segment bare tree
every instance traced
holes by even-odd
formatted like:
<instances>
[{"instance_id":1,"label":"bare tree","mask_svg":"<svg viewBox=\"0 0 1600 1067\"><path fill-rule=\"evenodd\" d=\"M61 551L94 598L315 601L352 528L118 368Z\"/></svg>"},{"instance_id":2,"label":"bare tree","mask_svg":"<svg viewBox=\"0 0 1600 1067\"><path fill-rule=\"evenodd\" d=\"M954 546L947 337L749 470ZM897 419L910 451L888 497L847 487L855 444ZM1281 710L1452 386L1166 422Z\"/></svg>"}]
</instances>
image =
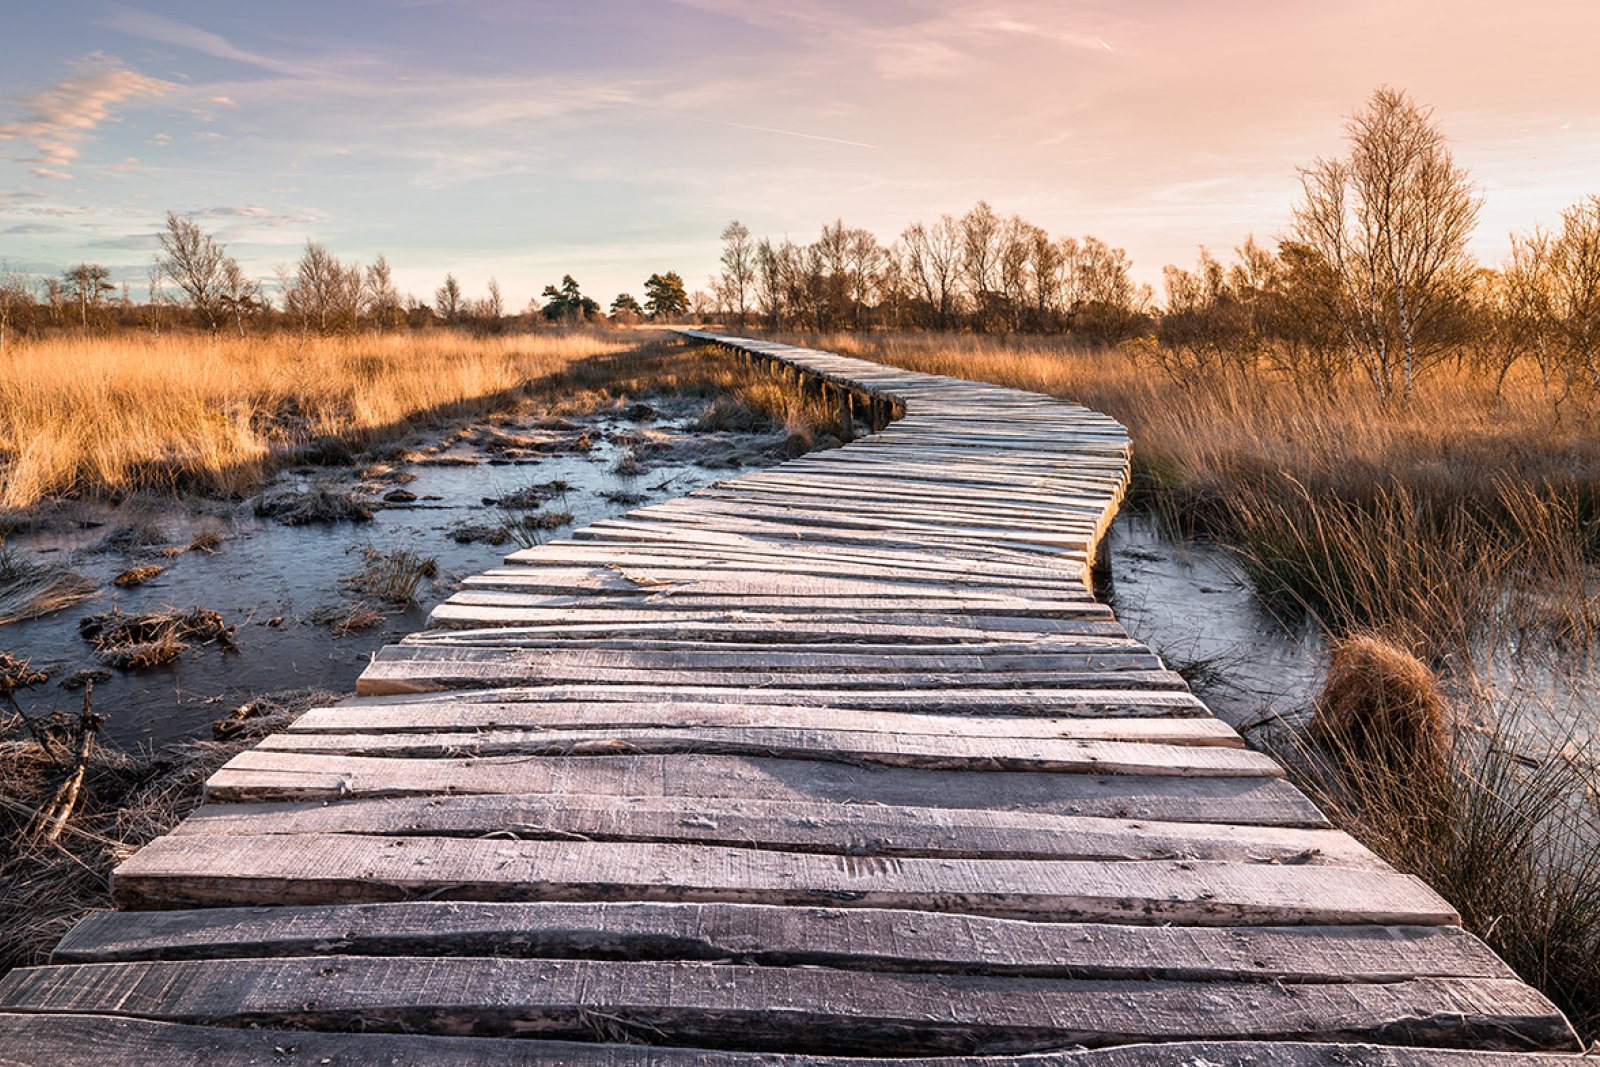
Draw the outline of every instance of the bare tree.
<instances>
[{"instance_id":1,"label":"bare tree","mask_svg":"<svg viewBox=\"0 0 1600 1067\"><path fill-rule=\"evenodd\" d=\"M115 292L115 286L111 283L109 270L101 264L82 263L62 273L62 278L68 298L78 306L81 327L88 328L90 310L97 310L111 293Z\"/></svg>"},{"instance_id":2,"label":"bare tree","mask_svg":"<svg viewBox=\"0 0 1600 1067\"><path fill-rule=\"evenodd\" d=\"M352 331L359 325L363 294L363 272L358 264L343 264L321 244L308 241L293 273L280 272L284 295L284 309L305 331L326 334Z\"/></svg>"},{"instance_id":3,"label":"bare tree","mask_svg":"<svg viewBox=\"0 0 1600 1067\"><path fill-rule=\"evenodd\" d=\"M962 234L960 224L947 213L930 227L918 222L903 233L907 256L907 271L918 296L929 306L936 328L948 330L953 324L961 267Z\"/></svg>"},{"instance_id":4,"label":"bare tree","mask_svg":"<svg viewBox=\"0 0 1600 1067\"><path fill-rule=\"evenodd\" d=\"M1463 169L1456 165L1429 110L1416 105L1404 92L1381 87L1346 125L1351 148L1348 159L1318 161L1301 172L1304 202L1295 210L1292 239L1323 257L1339 284L1341 317L1351 347L1382 396L1392 395L1398 374L1403 395L1411 396L1418 366L1448 341L1448 322L1461 311L1476 271L1467 249L1481 202Z\"/></svg>"},{"instance_id":5,"label":"bare tree","mask_svg":"<svg viewBox=\"0 0 1600 1067\"><path fill-rule=\"evenodd\" d=\"M732 220L722 233L723 251L721 257L723 268L720 288L728 310L742 329L745 325L757 273L757 251L748 229L739 220Z\"/></svg>"},{"instance_id":6,"label":"bare tree","mask_svg":"<svg viewBox=\"0 0 1600 1067\"><path fill-rule=\"evenodd\" d=\"M5 262L0 260L0 351L4 350L10 339L17 318L22 310L34 303L28 278Z\"/></svg>"},{"instance_id":7,"label":"bare tree","mask_svg":"<svg viewBox=\"0 0 1600 1067\"><path fill-rule=\"evenodd\" d=\"M367 318L381 329L387 329L399 325L404 319L404 309L401 297L393 279L392 268L384 255L380 255L365 271L363 309Z\"/></svg>"},{"instance_id":8,"label":"bare tree","mask_svg":"<svg viewBox=\"0 0 1600 1067\"><path fill-rule=\"evenodd\" d=\"M260 282L247 276L236 260L227 256L223 265L220 304L223 311L232 316L238 336L245 337L245 321L265 309Z\"/></svg>"},{"instance_id":9,"label":"bare tree","mask_svg":"<svg viewBox=\"0 0 1600 1067\"><path fill-rule=\"evenodd\" d=\"M223 246L194 221L168 212L164 231L157 236L163 253L156 260L160 274L177 285L202 323L213 332L219 328L226 311L223 301L227 264L231 261Z\"/></svg>"},{"instance_id":10,"label":"bare tree","mask_svg":"<svg viewBox=\"0 0 1600 1067\"><path fill-rule=\"evenodd\" d=\"M447 274L444 284L436 291L434 306L437 313L447 324L459 323L465 309L465 303L459 281L451 274Z\"/></svg>"},{"instance_id":11,"label":"bare tree","mask_svg":"<svg viewBox=\"0 0 1600 1067\"><path fill-rule=\"evenodd\" d=\"M1559 340L1569 365L1583 369L1600 388L1600 197L1592 197L1562 212L1562 229L1547 244L1547 317Z\"/></svg>"},{"instance_id":12,"label":"bare tree","mask_svg":"<svg viewBox=\"0 0 1600 1067\"><path fill-rule=\"evenodd\" d=\"M977 317L981 321L988 317L991 292L997 287L1002 222L986 201L981 201L961 219L961 268Z\"/></svg>"}]
</instances>

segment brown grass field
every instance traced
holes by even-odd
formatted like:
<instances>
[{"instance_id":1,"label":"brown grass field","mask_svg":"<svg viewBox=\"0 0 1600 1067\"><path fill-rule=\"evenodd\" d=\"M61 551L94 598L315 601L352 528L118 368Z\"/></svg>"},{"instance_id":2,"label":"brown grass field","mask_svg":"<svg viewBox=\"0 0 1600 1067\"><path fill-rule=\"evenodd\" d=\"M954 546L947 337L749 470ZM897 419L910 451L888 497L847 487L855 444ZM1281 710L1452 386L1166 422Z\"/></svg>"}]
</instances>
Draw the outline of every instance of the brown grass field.
<instances>
[{"instance_id":1,"label":"brown grass field","mask_svg":"<svg viewBox=\"0 0 1600 1067\"><path fill-rule=\"evenodd\" d=\"M282 335L242 339L186 334L67 337L10 346L0 352L0 509L17 512L63 497L114 496L141 490L239 496L253 490L276 466L308 456L337 459L422 425L493 412L535 395L550 400L562 411L587 410L609 398L650 388L722 390L737 404L753 406L798 430L816 421L775 383L754 378L729 361L704 356L608 361L660 340L654 332L594 329L477 337L445 330L323 338Z\"/></svg>"}]
</instances>

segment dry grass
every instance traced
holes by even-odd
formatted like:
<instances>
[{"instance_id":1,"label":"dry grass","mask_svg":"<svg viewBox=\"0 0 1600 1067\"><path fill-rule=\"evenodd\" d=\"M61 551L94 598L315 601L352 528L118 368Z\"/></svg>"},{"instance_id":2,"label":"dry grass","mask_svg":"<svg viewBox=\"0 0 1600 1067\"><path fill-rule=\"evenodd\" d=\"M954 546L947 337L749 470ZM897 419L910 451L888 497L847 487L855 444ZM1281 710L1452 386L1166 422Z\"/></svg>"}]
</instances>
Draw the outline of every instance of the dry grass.
<instances>
[{"instance_id":1,"label":"dry grass","mask_svg":"<svg viewBox=\"0 0 1600 1067\"><path fill-rule=\"evenodd\" d=\"M234 754L288 723L304 709L334 702L333 695L307 692L265 697L237 710L218 731L219 741L195 741L155 751L128 752L102 745L93 749L77 804L59 839L51 842L35 839L36 814L46 805L69 768L64 743L49 751L15 725L0 729L0 857L0 974L11 967L45 962L50 949L87 910L110 907L109 872L137 848L168 831L200 801L203 782ZM65 720L51 724L59 734L73 726Z\"/></svg>"},{"instance_id":2,"label":"dry grass","mask_svg":"<svg viewBox=\"0 0 1600 1067\"><path fill-rule=\"evenodd\" d=\"M170 610L140 614L125 614L115 607L108 613L84 617L79 624L80 634L94 645L101 660L110 666L123 670L143 670L170 663L197 644L217 644L224 648L232 648L235 630L215 611L197 607L186 611Z\"/></svg>"},{"instance_id":3,"label":"dry grass","mask_svg":"<svg viewBox=\"0 0 1600 1067\"><path fill-rule=\"evenodd\" d=\"M289 336L237 339L184 335L63 338L8 346L0 356L0 508L22 509L59 496L121 493L144 488L242 495L260 483L274 465L294 455L348 451L390 436L418 421L469 415L503 406L531 380L552 376L578 359L632 348L638 338L607 332L555 332L488 338L433 331L330 339Z\"/></svg>"},{"instance_id":4,"label":"dry grass","mask_svg":"<svg viewBox=\"0 0 1600 1067\"><path fill-rule=\"evenodd\" d=\"M98 589L93 581L64 567L36 562L19 555L0 539L0 626L46 615L70 607L94 596Z\"/></svg>"},{"instance_id":5,"label":"dry grass","mask_svg":"<svg viewBox=\"0 0 1600 1067\"><path fill-rule=\"evenodd\" d=\"M1351 650L1331 673L1318 708L1339 708L1344 715L1371 716L1355 729L1337 727L1279 732L1268 747L1333 822L1358 838L1398 869L1421 877L1457 908L1465 926L1486 940L1521 976L1550 996L1588 1040L1600 1039L1600 816L1594 806L1600 787L1594 764L1572 748L1551 743L1529 753L1529 728L1494 700L1465 700L1447 713L1426 667L1392 646ZM1438 731L1434 742L1406 748L1420 720L1424 737ZM1434 715L1446 715L1455 726L1447 730L1433 721Z\"/></svg>"},{"instance_id":6,"label":"dry grass","mask_svg":"<svg viewBox=\"0 0 1600 1067\"><path fill-rule=\"evenodd\" d=\"M1398 756L1427 765L1445 759L1449 744L1445 698L1437 676L1419 659L1388 641L1371 635L1355 635L1335 642L1330 653L1327 675L1311 724L1316 735L1360 754L1363 760L1389 760Z\"/></svg>"}]
</instances>

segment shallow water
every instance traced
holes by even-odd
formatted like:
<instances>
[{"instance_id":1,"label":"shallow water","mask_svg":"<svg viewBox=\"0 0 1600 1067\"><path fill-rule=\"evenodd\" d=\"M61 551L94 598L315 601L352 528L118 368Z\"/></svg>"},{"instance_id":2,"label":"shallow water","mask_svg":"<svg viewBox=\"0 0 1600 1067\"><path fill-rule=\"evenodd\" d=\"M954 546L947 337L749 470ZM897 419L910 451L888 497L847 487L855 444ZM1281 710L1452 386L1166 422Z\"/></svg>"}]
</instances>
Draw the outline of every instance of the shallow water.
<instances>
[{"instance_id":1,"label":"shallow water","mask_svg":"<svg viewBox=\"0 0 1600 1067\"><path fill-rule=\"evenodd\" d=\"M780 457L762 453L775 442L771 435L688 432L685 405L647 397L668 416L642 425L615 415L571 418L589 432L594 448L492 466L489 455L467 444L450 444L446 454L471 456L480 462L458 466L419 462L394 464L416 476L402 487L417 496L415 503L381 506L372 522L289 527L255 515L250 503L164 506L152 514L111 508L98 528L18 534L10 544L29 558L66 563L102 586L95 598L48 617L0 627L0 649L51 671L53 680L17 697L29 714L79 710L83 693L63 691L56 683L76 671L104 667L77 628L80 618L117 608L126 613L199 606L217 611L236 628L236 650L197 647L166 667L139 672L117 672L94 687L94 708L107 717L105 736L124 745L161 743L209 735L209 724L257 694L312 687L348 693L373 650L423 626L430 608L446 597L459 579L497 565L519 544L456 543L449 532L460 523L495 525L502 515L482 502L530 484L564 480L571 488L545 505L544 511L572 511L572 524L544 533L548 540L640 505L608 501L603 494L625 490L659 502L738 472L701 463L768 465ZM387 552L402 548L438 558L439 577L416 604L363 631L336 638L312 613L348 600L339 583L360 571L368 546ZM213 555L192 550L169 560L157 554L97 550L95 546L119 523L153 522L171 544L186 544L200 531L217 531L224 539ZM644 428L662 448L635 477L612 472L629 434ZM282 474L268 490L332 481L342 489L356 484L355 472L320 469ZM167 571L143 587L115 589L111 579L132 565L165 564ZM513 433L538 421L533 418L496 427Z\"/></svg>"},{"instance_id":2,"label":"shallow water","mask_svg":"<svg viewBox=\"0 0 1600 1067\"><path fill-rule=\"evenodd\" d=\"M1253 724L1270 715L1299 716L1308 705L1326 648L1317 631L1291 628L1264 609L1226 549L1211 543L1167 539L1149 516L1128 510L1117 516L1111 531L1112 581L1101 593L1125 627L1183 675L1221 718L1236 726Z\"/></svg>"}]
</instances>

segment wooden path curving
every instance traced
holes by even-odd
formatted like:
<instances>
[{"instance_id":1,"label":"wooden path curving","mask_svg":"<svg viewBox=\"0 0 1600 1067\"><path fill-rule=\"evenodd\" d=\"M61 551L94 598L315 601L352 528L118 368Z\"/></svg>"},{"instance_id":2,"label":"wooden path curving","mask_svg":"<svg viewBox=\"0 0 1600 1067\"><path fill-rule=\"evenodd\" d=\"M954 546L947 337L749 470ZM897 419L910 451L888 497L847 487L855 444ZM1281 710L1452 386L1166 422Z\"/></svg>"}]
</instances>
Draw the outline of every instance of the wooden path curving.
<instances>
[{"instance_id":1,"label":"wooden path curving","mask_svg":"<svg viewBox=\"0 0 1600 1067\"><path fill-rule=\"evenodd\" d=\"M1113 420L1059 400L773 344L695 334L826 392L868 437L577 531L572 540L517 553L436 609L429 629L379 653L346 703L313 712L216 773L201 810L117 870L115 912L89 917L63 940L53 965L14 972L0 983L0 1064L579 1064L611 1067L880 1062L1110 1067L1139 1064L1577 1065L1575 1037L1558 1012L1459 926L1449 904L1333 828L1268 758L1249 750L1088 592L1092 558L1127 482L1127 435Z\"/></svg>"}]
</instances>

